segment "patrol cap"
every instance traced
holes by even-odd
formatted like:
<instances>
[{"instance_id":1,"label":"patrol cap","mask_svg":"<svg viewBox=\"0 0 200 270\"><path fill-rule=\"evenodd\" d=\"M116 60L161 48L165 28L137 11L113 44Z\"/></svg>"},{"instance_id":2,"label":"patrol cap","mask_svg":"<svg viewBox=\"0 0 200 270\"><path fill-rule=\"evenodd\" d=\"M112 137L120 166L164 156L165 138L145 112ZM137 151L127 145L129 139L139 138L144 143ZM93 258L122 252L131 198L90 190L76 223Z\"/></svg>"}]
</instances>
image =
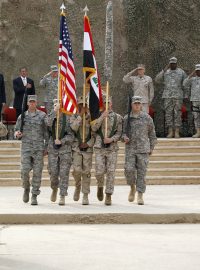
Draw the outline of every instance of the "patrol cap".
<instances>
[{"instance_id":1,"label":"patrol cap","mask_svg":"<svg viewBox=\"0 0 200 270\"><path fill-rule=\"evenodd\" d=\"M195 71L196 71L200 70L200 64L196 64L195 67Z\"/></svg>"},{"instance_id":2,"label":"patrol cap","mask_svg":"<svg viewBox=\"0 0 200 270\"><path fill-rule=\"evenodd\" d=\"M142 97L138 96L133 96L132 99L132 103L142 103Z\"/></svg>"},{"instance_id":3,"label":"patrol cap","mask_svg":"<svg viewBox=\"0 0 200 270\"><path fill-rule=\"evenodd\" d=\"M79 96L77 102L79 104L83 104L83 96Z\"/></svg>"},{"instance_id":4,"label":"patrol cap","mask_svg":"<svg viewBox=\"0 0 200 270\"><path fill-rule=\"evenodd\" d=\"M28 102L33 101L37 101L37 95L28 95Z\"/></svg>"},{"instance_id":5,"label":"patrol cap","mask_svg":"<svg viewBox=\"0 0 200 270\"><path fill-rule=\"evenodd\" d=\"M50 68L52 71L57 72L58 70L58 66L56 65L51 65Z\"/></svg>"},{"instance_id":6,"label":"patrol cap","mask_svg":"<svg viewBox=\"0 0 200 270\"><path fill-rule=\"evenodd\" d=\"M145 65L143 64L138 64L137 67L137 69L145 69Z\"/></svg>"},{"instance_id":7,"label":"patrol cap","mask_svg":"<svg viewBox=\"0 0 200 270\"><path fill-rule=\"evenodd\" d=\"M177 58L176 57L172 57L171 59L170 57L169 64L176 63L177 63Z\"/></svg>"},{"instance_id":8,"label":"patrol cap","mask_svg":"<svg viewBox=\"0 0 200 270\"><path fill-rule=\"evenodd\" d=\"M102 95L103 103L106 103L106 95ZM112 97L110 95L108 98L108 102L111 102L112 101Z\"/></svg>"}]
</instances>

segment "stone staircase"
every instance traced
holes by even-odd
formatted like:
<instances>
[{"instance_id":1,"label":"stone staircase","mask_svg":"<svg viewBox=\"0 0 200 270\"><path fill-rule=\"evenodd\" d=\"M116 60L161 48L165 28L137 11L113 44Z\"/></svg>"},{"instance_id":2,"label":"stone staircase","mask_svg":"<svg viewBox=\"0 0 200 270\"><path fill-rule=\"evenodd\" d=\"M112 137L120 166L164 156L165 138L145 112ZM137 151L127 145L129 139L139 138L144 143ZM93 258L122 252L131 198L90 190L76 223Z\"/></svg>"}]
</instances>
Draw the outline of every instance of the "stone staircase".
<instances>
[{"instance_id":1,"label":"stone staircase","mask_svg":"<svg viewBox=\"0 0 200 270\"><path fill-rule=\"evenodd\" d=\"M147 184L200 184L200 139L186 138L182 138L180 139L159 139L152 156L150 158L147 176ZM20 141L0 141L0 186L17 186L21 184L20 173ZM118 161L116 173L116 184L127 184L124 175L124 144L119 143L120 148L118 157ZM43 172L43 185L49 185L49 177L47 169L47 158L45 158L45 164ZM93 162L92 177L92 184L96 183L94 175L94 164ZM70 184L74 184L72 176L70 173Z\"/></svg>"}]
</instances>

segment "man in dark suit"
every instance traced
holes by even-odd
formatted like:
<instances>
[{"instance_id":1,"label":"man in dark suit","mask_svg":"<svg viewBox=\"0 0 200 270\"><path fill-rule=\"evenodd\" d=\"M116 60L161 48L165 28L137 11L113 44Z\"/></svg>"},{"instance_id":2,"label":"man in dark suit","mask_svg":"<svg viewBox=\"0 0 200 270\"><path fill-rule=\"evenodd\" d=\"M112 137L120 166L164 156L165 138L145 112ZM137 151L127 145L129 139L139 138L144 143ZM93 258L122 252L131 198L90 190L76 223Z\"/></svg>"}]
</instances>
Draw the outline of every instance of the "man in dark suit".
<instances>
[{"instance_id":1,"label":"man in dark suit","mask_svg":"<svg viewBox=\"0 0 200 270\"><path fill-rule=\"evenodd\" d=\"M23 67L19 69L20 73L20 76L17 78L13 80L13 87L15 94L13 107L16 109L16 113L17 119L22 112L22 108L23 98L26 91L27 93L27 95L35 95L35 92L34 81L26 76L28 75L27 71L27 68ZM26 99L25 104L27 104L27 100Z\"/></svg>"},{"instance_id":2,"label":"man in dark suit","mask_svg":"<svg viewBox=\"0 0 200 270\"><path fill-rule=\"evenodd\" d=\"M2 107L4 107L6 102L5 86L4 79L3 75L1 73L0 76L0 121L1 119L1 115Z\"/></svg>"}]
</instances>

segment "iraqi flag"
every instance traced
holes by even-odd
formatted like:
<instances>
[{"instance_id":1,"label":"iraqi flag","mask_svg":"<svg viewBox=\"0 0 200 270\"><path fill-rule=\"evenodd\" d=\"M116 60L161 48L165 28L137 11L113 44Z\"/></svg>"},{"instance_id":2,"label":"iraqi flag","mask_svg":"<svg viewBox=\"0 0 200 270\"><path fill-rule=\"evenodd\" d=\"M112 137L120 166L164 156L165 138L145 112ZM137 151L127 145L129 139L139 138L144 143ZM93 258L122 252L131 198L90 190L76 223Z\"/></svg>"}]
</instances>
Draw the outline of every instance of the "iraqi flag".
<instances>
[{"instance_id":1,"label":"iraqi flag","mask_svg":"<svg viewBox=\"0 0 200 270\"><path fill-rule=\"evenodd\" d=\"M100 110L103 106L102 98L102 94L100 80L98 73L97 66L95 58L95 54L90 25L89 18L85 14L84 19L84 32L83 53L83 70L86 75L86 84L89 84L90 88L89 97L89 104L91 119L92 121L98 118L100 113Z\"/></svg>"}]
</instances>

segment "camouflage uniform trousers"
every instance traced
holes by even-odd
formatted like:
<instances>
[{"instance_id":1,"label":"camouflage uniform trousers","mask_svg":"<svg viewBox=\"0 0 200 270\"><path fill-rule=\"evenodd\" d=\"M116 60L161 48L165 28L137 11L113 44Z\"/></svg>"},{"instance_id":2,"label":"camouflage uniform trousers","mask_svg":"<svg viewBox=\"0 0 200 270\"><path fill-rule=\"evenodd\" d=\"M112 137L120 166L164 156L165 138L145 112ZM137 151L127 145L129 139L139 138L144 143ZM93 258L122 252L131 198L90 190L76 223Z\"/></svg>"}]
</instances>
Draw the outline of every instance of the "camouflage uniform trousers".
<instances>
[{"instance_id":1,"label":"camouflage uniform trousers","mask_svg":"<svg viewBox=\"0 0 200 270\"><path fill-rule=\"evenodd\" d=\"M60 189L60 196L66 196L69 194L67 193L69 180L69 175L71 164L71 159L72 161L71 154L72 153L59 153L59 151L55 150L56 151L52 151L48 152L48 169L50 177L51 184L51 188L54 189L59 187Z\"/></svg>"},{"instance_id":2,"label":"camouflage uniform trousers","mask_svg":"<svg viewBox=\"0 0 200 270\"><path fill-rule=\"evenodd\" d=\"M193 110L194 110L193 113L195 128L197 128L195 129L200 128L200 105L200 101L193 101L192 104L193 107L194 105ZM198 111L199 109L199 112L196 111Z\"/></svg>"},{"instance_id":3,"label":"camouflage uniform trousers","mask_svg":"<svg viewBox=\"0 0 200 270\"><path fill-rule=\"evenodd\" d=\"M98 188L99 187L103 187L104 185L104 174L106 174L106 187L105 192L106 194L110 194L112 195L114 190L115 170L116 170L117 158L118 152L116 151L109 150L105 148L101 148L103 149L95 149L95 169L96 173L95 174L97 181Z\"/></svg>"},{"instance_id":4,"label":"camouflage uniform trousers","mask_svg":"<svg viewBox=\"0 0 200 270\"><path fill-rule=\"evenodd\" d=\"M90 192L91 173L92 163L92 152L79 152L73 151L73 173L72 173L75 180L75 185L78 189L79 188L82 186L82 193L87 194L91 193ZM82 184L81 182L82 179Z\"/></svg>"},{"instance_id":5,"label":"camouflage uniform trousers","mask_svg":"<svg viewBox=\"0 0 200 270\"><path fill-rule=\"evenodd\" d=\"M22 151L21 156L21 177L23 184L23 188L28 189L30 189L30 171L33 170L32 183L31 181L32 189L32 194L37 195L41 194L40 193L40 189L42 176L43 164L44 166L43 155L44 151L42 150L33 151L29 150L31 151Z\"/></svg>"},{"instance_id":6,"label":"camouflage uniform trousers","mask_svg":"<svg viewBox=\"0 0 200 270\"><path fill-rule=\"evenodd\" d=\"M128 185L132 185L136 184L136 190L139 192L144 193L146 189L146 185L145 181L148 163L149 161L149 154L147 153L137 153L139 154L131 153L126 153L125 160L125 175L127 182Z\"/></svg>"},{"instance_id":7,"label":"camouflage uniform trousers","mask_svg":"<svg viewBox=\"0 0 200 270\"><path fill-rule=\"evenodd\" d=\"M180 127L182 123L181 114L182 100L183 99L165 98L164 101L165 119L167 128L168 127Z\"/></svg>"}]
</instances>

